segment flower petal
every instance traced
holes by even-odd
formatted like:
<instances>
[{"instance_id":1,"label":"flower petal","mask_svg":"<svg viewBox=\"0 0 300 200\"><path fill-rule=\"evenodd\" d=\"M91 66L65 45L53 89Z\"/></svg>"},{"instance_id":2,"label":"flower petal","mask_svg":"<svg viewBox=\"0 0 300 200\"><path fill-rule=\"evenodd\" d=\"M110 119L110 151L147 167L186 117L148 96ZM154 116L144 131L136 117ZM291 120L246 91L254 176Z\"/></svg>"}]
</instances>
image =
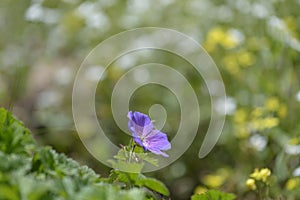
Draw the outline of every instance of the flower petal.
<instances>
[{"instance_id":1,"label":"flower petal","mask_svg":"<svg viewBox=\"0 0 300 200\"><path fill-rule=\"evenodd\" d=\"M135 112L130 111L127 116L129 117L128 127L132 134L135 134L136 137L145 138L154 128L152 123L149 117L143 113Z\"/></svg>"},{"instance_id":2,"label":"flower petal","mask_svg":"<svg viewBox=\"0 0 300 200\"><path fill-rule=\"evenodd\" d=\"M168 140L167 136L165 133L158 131L160 130L155 130L153 134L152 132L151 134L148 138L147 136L143 142L144 146L150 151L156 154L166 156L164 157L168 157L169 156L165 153L161 151L163 150L167 150L171 149L171 145L169 141Z\"/></svg>"},{"instance_id":3,"label":"flower petal","mask_svg":"<svg viewBox=\"0 0 300 200\"><path fill-rule=\"evenodd\" d=\"M166 134L155 129L152 123L150 118L145 114L139 112L135 112L129 111L127 117L129 118L128 127L132 134L134 141L138 144L143 147L144 150L148 150L155 154L165 156L163 157L168 157L168 155L164 152L163 151L171 149L171 145L168 139Z\"/></svg>"},{"instance_id":4,"label":"flower petal","mask_svg":"<svg viewBox=\"0 0 300 200\"><path fill-rule=\"evenodd\" d=\"M151 124L151 119L145 114L139 112L135 112L129 111L128 115L127 115L130 120L131 120L137 125L141 127L147 126L147 125Z\"/></svg>"}]
</instances>

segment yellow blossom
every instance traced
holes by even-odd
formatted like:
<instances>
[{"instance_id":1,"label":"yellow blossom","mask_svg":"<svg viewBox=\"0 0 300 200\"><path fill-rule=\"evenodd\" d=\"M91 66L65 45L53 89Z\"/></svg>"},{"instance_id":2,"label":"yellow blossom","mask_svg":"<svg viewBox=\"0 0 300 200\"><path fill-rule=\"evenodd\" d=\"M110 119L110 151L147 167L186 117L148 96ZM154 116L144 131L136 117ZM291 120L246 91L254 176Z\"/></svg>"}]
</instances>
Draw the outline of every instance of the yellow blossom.
<instances>
[{"instance_id":1,"label":"yellow blossom","mask_svg":"<svg viewBox=\"0 0 300 200\"><path fill-rule=\"evenodd\" d=\"M211 188L217 188L221 186L230 175L231 174L231 170L227 168L221 168L217 170L215 174L209 174L203 177L202 182L207 186Z\"/></svg>"},{"instance_id":2,"label":"yellow blossom","mask_svg":"<svg viewBox=\"0 0 300 200\"><path fill-rule=\"evenodd\" d=\"M288 190L292 190L296 188L298 184L298 179L296 178L293 178L289 179L286 183L285 188Z\"/></svg>"},{"instance_id":3,"label":"yellow blossom","mask_svg":"<svg viewBox=\"0 0 300 200\"><path fill-rule=\"evenodd\" d=\"M225 177L224 177L220 175L208 175L204 176L202 180L204 184L208 186L209 187L213 188L217 188L221 186L224 182L225 181Z\"/></svg>"},{"instance_id":4,"label":"yellow blossom","mask_svg":"<svg viewBox=\"0 0 300 200\"><path fill-rule=\"evenodd\" d=\"M264 112L263 108L259 107L255 108L251 113L251 117L255 119L256 118L258 118L262 116Z\"/></svg>"},{"instance_id":5,"label":"yellow blossom","mask_svg":"<svg viewBox=\"0 0 300 200\"><path fill-rule=\"evenodd\" d=\"M262 120L262 124L265 129L272 128L278 125L279 123L279 119L274 117L270 117L266 118Z\"/></svg>"},{"instance_id":6,"label":"yellow blossom","mask_svg":"<svg viewBox=\"0 0 300 200\"><path fill-rule=\"evenodd\" d=\"M237 137L241 139L244 139L249 137L250 133L248 129L243 125L238 125L236 128L235 134L236 136Z\"/></svg>"},{"instance_id":7,"label":"yellow blossom","mask_svg":"<svg viewBox=\"0 0 300 200\"><path fill-rule=\"evenodd\" d=\"M211 52L215 50L216 45L220 45L225 48L227 49L231 49L237 46L238 44L238 43L237 39L233 35L228 32L224 31L223 29L219 27L215 27L208 32L206 40L204 43L204 45L205 49L209 52Z\"/></svg>"},{"instance_id":8,"label":"yellow blossom","mask_svg":"<svg viewBox=\"0 0 300 200\"><path fill-rule=\"evenodd\" d=\"M271 175L271 171L267 168L264 168L260 170L257 168L256 167L254 171L251 175L250 173L250 177L255 179L256 180L266 182L267 178Z\"/></svg>"},{"instance_id":9,"label":"yellow blossom","mask_svg":"<svg viewBox=\"0 0 300 200\"><path fill-rule=\"evenodd\" d=\"M255 58L254 57L252 54L252 53L244 51L241 51L243 52L238 53L237 57L238 61L241 65L247 67L245 66L249 66L251 65L255 62Z\"/></svg>"},{"instance_id":10,"label":"yellow blossom","mask_svg":"<svg viewBox=\"0 0 300 200\"><path fill-rule=\"evenodd\" d=\"M214 51L215 50L215 46L216 46L215 42L209 41L205 41L203 45L205 50L210 53Z\"/></svg>"},{"instance_id":11,"label":"yellow blossom","mask_svg":"<svg viewBox=\"0 0 300 200\"><path fill-rule=\"evenodd\" d=\"M237 41L232 34L229 34L227 33L224 38L221 42L222 46L227 49L231 49L237 46L238 42Z\"/></svg>"},{"instance_id":12,"label":"yellow blossom","mask_svg":"<svg viewBox=\"0 0 300 200\"><path fill-rule=\"evenodd\" d=\"M212 29L211 29L208 34L208 40L210 41L214 41L215 43L219 43L223 41L225 37L225 33L224 32L221 28L217 27Z\"/></svg>"},{"instance_id":13,"label":"yellow blossom","mask_svg":"<svg viewBox=\"0 0 300 200\"><path fill-rule=\"evenodd\" d=\"M288 30L292 36L297 38L298 36L297 20L296 18L292 16L287 16L289 17L285 17L284 20L285 23L288 29Z\"/></svg>"},{"instance_id":14,"label":"yellow blossom","mask_svg":"<svg viewBox=\"0 0 300 200\"><path fill-rule=\"evenodd\" d=\"M247 178L246 185L247 187L252 190L256 190L257 186L256 188L255 180L251 178L249 178L248 180Z\"/></svg>"},{"instance_id":15,"label":"yellow blossom","mask_svg":"<svg viewBox=\"0 0 300 200\"><path fill-rule=\"evenodd\" d=\"M244 123L246 121L247 117L247 112L243 109L238 109L234 114L234 122L237 123Z\"/></svg>"},{"instance_id":16,"label":"yellow blossom","mask_svg":"<svg viewBox=\"0 0 300 200\"><path fill-rule=\"evenodd\" d=\"M279 119L275 117L266 117L268 118L256 119L252 120L251 123L251 128L255 130L262 131L266 129L269 129L274 127L278 125L279 123Z\"/></svg>"},{"instance_id":17,"label":"yellow blossom","mask_svg":"<svg viewBox=\"0 0 300 200\"><path fill-rule=\"evenodd\" d=\"M223 58L223 62L225 66L226 69L232 74L237 74L240 70L238 63L234 55L228 55Z\"/></svg>"},{"instance_id":18,"label":"yellow blossom","mask_svg":"<svg viewBox=\"0 0 300 200\"><path fill-rule=\"evenodd\" d=\"M280 104L278 99L274 97L267 99L265 103L266 109L270 111L276 111L280 108Z\"/></svg>"},{"instance_id":19,"label":"yellow blossom","mask_svg":"<svg viewBox=\"0 0 300 200\"><path fill-rule=\"evenodd\" d=\"M295 137L295 138L290 139L288 142L289 145L298 145L299 143L299 139Z\"/></svg>"},{"instance_id":20,"label":"yellow blossom","mask_svg":"<svg viewBox=\"0 0 300 200\"><path fill-rule=\"evenodd\" d=\"M261 131L264 130L264 124L263 124L261 119L256 119L252 120L250 124L251 130L257 130Z\"/></svg>"},{"instance_id":21,"label":"yellow blossom","mask_svg":"<svg viewBox=\"0 0 300 200\"><path fill-rule=\"evenodd\" d=\"M263 182L266 182L268 176L269 177L271 175L271 171L267 168L264 168L260 170L261 177Z\"/></svg>"},{"instance_id":22,"label":"yellow blossom","mask_svg":"<svg viewBox=\"0 0 300 200\"><path fill-rule=\"evenodd\" d=\"M251 176L249 177L251 177L257 180L260 180L261 178L259 171L259 169L257 168L255 168L253 173L249 175Z\"/></svg>"},{"instance_id":23,"label":"yellow blossom","mask_svg":"<svg viewBox=\"0 0 300 200\"><path fill-rule=\"evenodd\" d=\"M212 29L208 32L206 40L204 43L204 48L209 52L213 52L215 49L216 45L218 45L224 38L224 33L222 29L218 27Z\"/></svg>"},{"instance_id":24,"label":"yellow blossom","mask_svg":"<svg viewBox=\"0 0 300 200\"><path fill-rule=\"evenodd\" d=\"M201 186L197 186L194 191L194 194L205 194L203 193L207 192L207 188Z\"/></svg>"}]
</instances>

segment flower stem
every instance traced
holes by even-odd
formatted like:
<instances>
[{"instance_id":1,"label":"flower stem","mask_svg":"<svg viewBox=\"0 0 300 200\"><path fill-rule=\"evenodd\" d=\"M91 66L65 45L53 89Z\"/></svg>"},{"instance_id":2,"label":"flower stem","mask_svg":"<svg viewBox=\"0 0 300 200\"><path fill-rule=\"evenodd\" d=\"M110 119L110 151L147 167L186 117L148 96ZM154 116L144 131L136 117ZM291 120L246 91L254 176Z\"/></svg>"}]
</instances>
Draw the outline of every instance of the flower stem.
<instances>
[{"instance_id":1,"label":"flower stem","mask_svg":"<svg viewBox=\"0 0 300 200\"><path fill-rule=\"evenodd\" d=\"M129 160L130 163L132 160L133 153L136 145L134 141L132 140L134 139L131 139L130 144Z\"/></svg>"}]
</instances>

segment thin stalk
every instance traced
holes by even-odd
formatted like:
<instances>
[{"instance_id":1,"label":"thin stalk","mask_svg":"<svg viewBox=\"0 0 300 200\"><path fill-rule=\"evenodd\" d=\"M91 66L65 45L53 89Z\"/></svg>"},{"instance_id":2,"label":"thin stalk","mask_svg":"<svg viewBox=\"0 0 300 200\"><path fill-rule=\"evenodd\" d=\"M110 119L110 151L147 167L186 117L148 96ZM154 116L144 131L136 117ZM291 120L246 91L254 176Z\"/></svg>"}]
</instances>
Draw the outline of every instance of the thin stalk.
<instances>
[{"instance_id":1,"label":"thin stalk","mask_svg":"<svg viewBox=\"0 0 300 200\"><path fill-rule=\"evenodd\" d=\"M135 142L134 142L132 138L130 142L130 147L131 149L129 153L129 162L133 161L132 160L133 153L136 146Z\"/></svg>"}]
</instances>

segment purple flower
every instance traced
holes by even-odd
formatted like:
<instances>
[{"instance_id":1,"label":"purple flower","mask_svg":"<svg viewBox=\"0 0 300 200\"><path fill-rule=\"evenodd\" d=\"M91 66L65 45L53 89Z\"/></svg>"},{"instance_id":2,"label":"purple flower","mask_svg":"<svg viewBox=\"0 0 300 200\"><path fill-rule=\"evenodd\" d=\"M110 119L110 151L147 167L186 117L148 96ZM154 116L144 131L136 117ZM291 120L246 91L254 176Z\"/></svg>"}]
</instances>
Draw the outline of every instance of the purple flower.
<instances>
[{"instance_id":1,"label":"purple flower","mask_svg":"<svg viewBox=\"0 0 300 200\"><path fill-rule=\"evenodd\" d=\"M129 117L128 127L132 134L134 141L146 150L148 150L155 154L165 156L163 157L168 157L168 155L164 152L163 151L171 149L171 145L168 139L166 134L154 128L150 118L145 114L139 112L135 112L129 111L127 116Z\"/></svg>"}]
</instances>

